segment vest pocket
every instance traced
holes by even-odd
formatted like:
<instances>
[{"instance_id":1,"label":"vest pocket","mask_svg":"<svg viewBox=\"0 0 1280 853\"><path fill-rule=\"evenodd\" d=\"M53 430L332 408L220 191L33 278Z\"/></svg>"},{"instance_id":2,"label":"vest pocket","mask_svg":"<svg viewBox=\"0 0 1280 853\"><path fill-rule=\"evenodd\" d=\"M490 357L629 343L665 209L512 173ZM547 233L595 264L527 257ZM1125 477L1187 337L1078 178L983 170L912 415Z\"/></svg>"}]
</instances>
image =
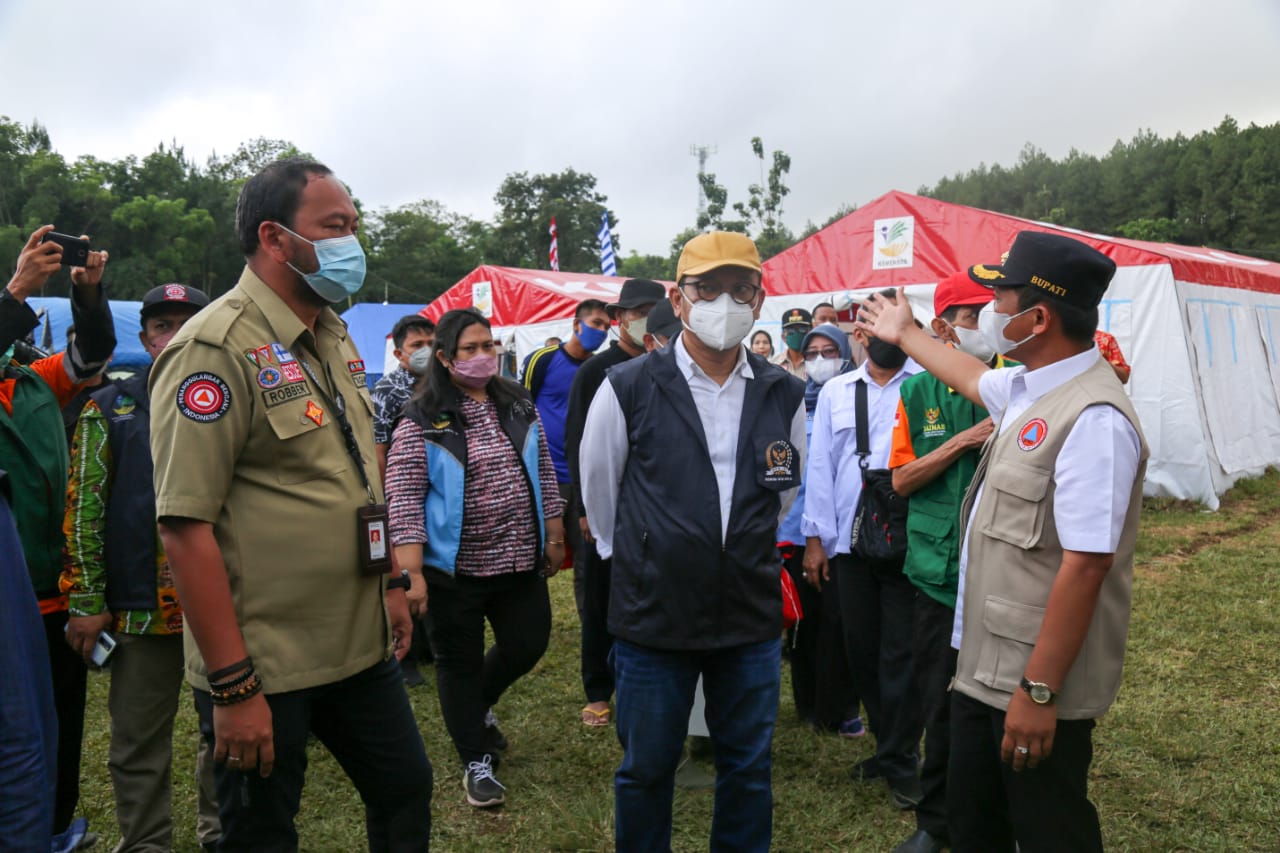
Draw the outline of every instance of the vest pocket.
<instances>
[{"instance_id":1,"label":"vest pocket","mask_svg":"<svg viewBox=\"0 0 1280 853\"><path fill-rule=\"evenodd\" d=\"M1048 470L1006 461L988 472L984 489L991 490L994 503L989 521L983 530L984 534L1022 549L1029 549L1040 543L1048 508L1047 495L1051 474Z\"/></svg>"},{"instance_id":2,"label":"vest pocket","mask_svg":"<svg viewBox=\"0 0 1280 853\"><path fill-rule=\"evenodd\" d=\"M979 651L974 673L974 680L996 690L1010 694L1018 688L1040 630L1044 614L1044 608L989 596L983 601L982 624L985 630L981 633Z\"/></svg>"}]
</instances>

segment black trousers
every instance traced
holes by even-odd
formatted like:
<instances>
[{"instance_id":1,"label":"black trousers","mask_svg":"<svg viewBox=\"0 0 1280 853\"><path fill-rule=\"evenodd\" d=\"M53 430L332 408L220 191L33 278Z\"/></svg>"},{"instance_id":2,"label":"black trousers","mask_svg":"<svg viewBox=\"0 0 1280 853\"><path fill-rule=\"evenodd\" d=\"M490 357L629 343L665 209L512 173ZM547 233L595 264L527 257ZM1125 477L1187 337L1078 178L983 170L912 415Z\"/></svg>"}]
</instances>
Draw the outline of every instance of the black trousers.
<instances>
[{"instance_id":1,"label":"black trousers","mask_svg":"<svg viewBox=\"0 0 1280 853\"><path fill-rule=\"evenodd\" d=\"M254 770L242 773L223 764L214 765L222 834L217 847L218 851L297 851L299 843L293 820L298 812L307 764L307 739L310 732L332 753L354 784L364 804L368 848L375 853L413 853L429 849L433 775L397 662L392 658L336 683L266 696L271 709L276 766L265 780ZM193 691L203 737L213 747L213 705L207 691Z\"/></svg>"},{"instance_id":2,"label":"black trousers","mask_svg":"<svg viewBox=\"0 0 1280 853\"><path fill-rule=\"evenodd\" d=\"M486 712L519 677L530 671L543 655L550 639L551 609L546 579L537 572L530 571L491 577L457 576L451 584L433 582L428 577L431 618L431 642L434 653L438 694L444 721L463 765L480 760L491 751L485 738L484 719ZM485 621L493 628L495 644L485 652Z\"/></svg>"},{"instance_id":3,"label":"black trousers","mask_svg":"<svg viewBox=\"0 0 1280 853\"><path fill-rule=\"evenodd\" d=\"M844 642L838 588L838 573L834 573L819 591L804 578L802 548L790 548L784 554L784 566L790 575L797 590L804 616L791 631L790 658L793 699L799 717L823 730L836 730L841 723L858 715L859 699L853 688Z\"/></svg>"},{"instance_id":4,"label":"black trousers","mask_svg":"<svg viewBox=\"0 0 1280 853\"><path fill-rule=\"evenodd\" d=\"M953 853L1012 853L1016 849L1024 853L1086 853L1103 850L1098 814L1087 796L1087 771L1091 762L1093 720L1058 721L1052 754L1035 768L1016 773L999 759L1004 727L1005 713L953 690L951 715L952 733L948 794L951 845Z\"/></svg>"},{"instance_id":5,"label":"black trousers","mask_svg":"<svg viewBox=\"0 0 1280 853\"><path fill-rule=\"evenodd\" d=\"M902 572L900 564L878 564L861 562L841 553L832 559L832 573L840 572L838 584L846 650L855 688L867 710L869 727L876 739L876 756L882 775L892 783L917 776L922 725L921 708L916 694L912 656L912 640L915 588Z\"/></svg>"},{"instance_id":6,"label":"black trousers","mask_svg":"<svg viewBox=\"0 0 1280 853\"><path fill-rule=\"evenodd\" d=\"M950 749L950 698L948 688L955 671L958 652L950 644L955 610L917 590L914 611L913 653L916 678L916 689L924 722L924 756L921 772L922 800L916 808L917 827L938 838L947 839L949 835L947 812L947 779Z\"/></svg>"},{"instance_id":7,"label":"black trousers","mask_svg":"<svg viewBox=\"0 0 1280 853\"><path fill-rule=\"evenodd\" d=\"M73 651L66 641L65 628L68 622L68 611L61 611L43 616L49 658L58 728L56 771L56 786L53 833L58 834L65 831L74 817L79 798L80 768L86 692L87 668L82 658Z\"/></svg>"},{"instance_id":8,"label":"black trousers","mask_svg":"<svg viewBox=\"0 0 1280 853\"><path fill-rule=\"evenodd\" d=\"M580 612L581 630L581 668L583 688L588 702L608 702L614 693L614 672L609 660L614 640L608 630L607 623L611 583L611 560L600 558L593 543L583 543L583 605Z\"/></svg>"}]
</instances>

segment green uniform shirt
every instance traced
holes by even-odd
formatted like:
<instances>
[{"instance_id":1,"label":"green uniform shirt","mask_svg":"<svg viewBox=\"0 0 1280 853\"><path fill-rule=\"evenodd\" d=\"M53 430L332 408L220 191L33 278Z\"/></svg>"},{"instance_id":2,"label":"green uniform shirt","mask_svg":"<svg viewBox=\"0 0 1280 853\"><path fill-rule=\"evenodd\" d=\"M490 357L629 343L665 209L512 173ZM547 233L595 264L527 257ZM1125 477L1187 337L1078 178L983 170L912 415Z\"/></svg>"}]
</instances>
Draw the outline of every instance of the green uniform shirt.
<instances>
[{"instance_id":1,"label":"green uniform shirt","mask_svg":"<svg viewBox=\"0 0 1280 853\"><path fill-rule=\"evenodd\" d=\"M961 455L939 476L910 495L907 522L907 553L903 571L918 589L948 607L955 608L958 582L960 507L981 453L976 448ZM931 452L959 433L988 417L985 409L971 402L929 373L920 373L907 379L901 386L901 395L889 467L900 467Z\"/></svg>"},{"instance_id":2,"label":"green uniform shirt","mask_svg":"<svg viewBox=\"0 0 1280 853\"><path fill-rule=\"evenodd\" d=\"M330 683L360 672L390 655L392 646L380 578L360 575L355 511L369 500L330 403L334 390L341 391L366 468L377 481L372 428L373 405L366 386L363 362L341 319L327 307L320 313L314 336L285 302L246 267L237 286L187 322L156 361L150 378L153 458L158 516L186 517L212 523L221 550L241 631L267 693L285 692ZM186 649L188 678L196 687L207 688L206 668L188 631ZM305 359L322 384L336 386L320 393L299 360ZM380 502L380 483L373 483Z\"/></svg>"}]
</instances>

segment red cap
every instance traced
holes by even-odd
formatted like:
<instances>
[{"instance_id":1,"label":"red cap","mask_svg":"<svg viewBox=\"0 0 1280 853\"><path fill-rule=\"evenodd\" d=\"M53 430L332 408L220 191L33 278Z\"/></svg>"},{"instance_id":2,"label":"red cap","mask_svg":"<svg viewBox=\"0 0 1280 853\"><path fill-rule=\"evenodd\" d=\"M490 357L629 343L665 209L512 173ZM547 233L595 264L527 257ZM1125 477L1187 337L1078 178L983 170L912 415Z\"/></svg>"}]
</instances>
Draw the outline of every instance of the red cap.
<instances>
[{"instance_id":1,"label":"red cap","mask_svg":"<svg viewBox=\"0 0 1280 853\"><path fill-rule=\"evenodd\" d=\"M967 269L953 274L936 285L934 296L934 314L940 315L949 308L956 305L984 305L993 300L993 291L971 280Z\"/></svg>"}]
</instances>

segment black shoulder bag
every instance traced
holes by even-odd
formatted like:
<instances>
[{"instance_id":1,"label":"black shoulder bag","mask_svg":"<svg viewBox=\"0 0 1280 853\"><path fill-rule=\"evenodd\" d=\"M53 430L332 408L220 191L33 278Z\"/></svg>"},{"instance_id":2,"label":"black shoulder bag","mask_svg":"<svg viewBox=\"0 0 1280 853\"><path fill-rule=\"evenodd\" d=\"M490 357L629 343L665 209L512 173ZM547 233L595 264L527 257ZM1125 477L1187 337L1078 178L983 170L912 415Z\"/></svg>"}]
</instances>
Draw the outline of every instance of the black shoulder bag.
<instances>
[{"instance_id":1,"label":"black shoulder bag","mask_svg":"<svg viewBox=\"0 0 1280 853\"><path fill-rule=\"evenodd\" d=\"M880 562L901 562L906 556L906 533L907 500L893 490L891 472L887 469L870 469L867 459L870 453L866 380L859 380L855 386L856 448L862 480L861 494L853 522L851 540L851 554L861 559Z\"/></svg>"}]
</instances>

